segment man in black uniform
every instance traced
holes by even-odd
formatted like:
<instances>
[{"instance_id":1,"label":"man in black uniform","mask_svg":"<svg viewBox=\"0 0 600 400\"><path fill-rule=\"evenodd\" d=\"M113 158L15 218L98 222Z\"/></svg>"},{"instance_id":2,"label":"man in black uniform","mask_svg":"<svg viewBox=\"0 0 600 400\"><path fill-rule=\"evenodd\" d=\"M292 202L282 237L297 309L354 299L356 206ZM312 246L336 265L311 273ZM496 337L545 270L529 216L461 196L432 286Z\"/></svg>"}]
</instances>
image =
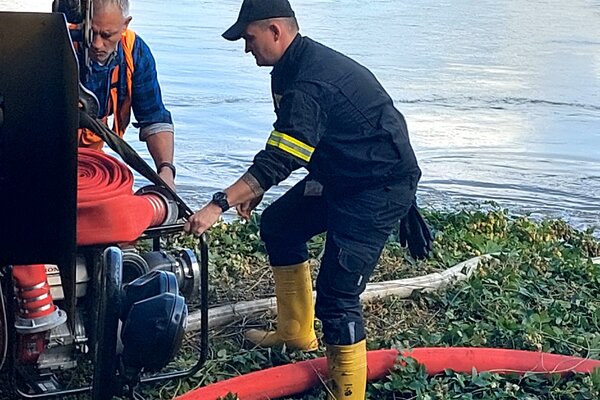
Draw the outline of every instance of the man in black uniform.
<instances>
[{"instance_id":1,"label":"man in black uniform","mask_svg":"<svg viewBox=\"0 0 600 400\"><path fill-rule=\"evenodd\" d=\"M364 399L366 382L366 338L359 295L363 292L389 235L401 218L404 238L414 256L423 257L428 253L431 243L429 233L414 205L420 170L410 144L405 120L373 74L353 60L298 33L298 24L288 0L244 0L236 23L222 35L227 40L245 39L245 52L251 52L259 66L272 66L272 93L277 118L265 148L256 155L252 165L240 179L222 192L216 193L211 201L189 219L185 227L188 232L200 234L212 226L223 212L234 205L242 217L247 218L260 201L264 192L285 179L296 169L305 168L309 175L264 210L261 220L261 237L265 244L273 270L278 311L277 330L273 332L251 330L245 334L249 340L262 346L286 346L293 349L314 350L318 345L313 325L315 314L322 321L323 335L332 380L331 399ZM307 240L323 232L327 232L325 250L316 284L316 306L312 301L312 282L308 263Z\"/></svg>"}]
</instances>

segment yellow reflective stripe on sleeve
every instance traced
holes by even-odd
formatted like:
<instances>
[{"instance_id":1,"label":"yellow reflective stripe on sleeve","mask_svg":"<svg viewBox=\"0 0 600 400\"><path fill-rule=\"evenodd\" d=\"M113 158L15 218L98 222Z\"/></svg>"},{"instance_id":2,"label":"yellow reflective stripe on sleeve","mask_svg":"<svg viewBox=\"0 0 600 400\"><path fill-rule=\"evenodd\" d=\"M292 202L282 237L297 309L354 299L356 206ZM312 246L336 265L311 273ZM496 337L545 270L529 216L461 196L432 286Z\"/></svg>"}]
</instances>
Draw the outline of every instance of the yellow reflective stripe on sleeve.
<instances>
[{"instance_id":1,"label":"yellow reflective stripe on sleeve","mask_svg":"<svg viewBox=\"0 0 600 400\"><path fill-rule=\"evenodd\" d=\"M296 157L301 159L306 162L309 162L314 151L314 147L308 145L284 133L274 130L273 130L267 142L267 144L278 148Z\"/></svg>"}]
</instances>

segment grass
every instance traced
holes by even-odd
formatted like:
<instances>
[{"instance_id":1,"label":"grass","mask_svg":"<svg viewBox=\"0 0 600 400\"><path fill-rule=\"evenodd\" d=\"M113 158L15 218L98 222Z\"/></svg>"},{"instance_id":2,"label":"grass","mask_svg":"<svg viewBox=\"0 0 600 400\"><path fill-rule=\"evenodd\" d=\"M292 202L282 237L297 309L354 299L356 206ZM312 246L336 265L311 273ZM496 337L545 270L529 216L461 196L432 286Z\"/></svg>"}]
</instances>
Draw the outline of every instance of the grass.
<instances>
[{"instance_id":1,"label":"grass","mask_svg":"<svg viewBox=\"0 0 600 400\"><path fill-rule=\"evenodd\" d=\"M483 263L470 279L432 293L416 292L408 299L392 297L365 302L364 306L368 349L392 348L405 349L430 346L467 346L530 350L600 359L600 265L591 263L591 258L600 256L600 243L592 230L578 231L562 220L538 220L525 216L515 216L493 204L471 205L451 213L422 210L435 234L434 251L428 260L415 262L391 235L371 282L385 281L439 272L461 261L481 254L494 253L495 257ZM368 383L368 399L600 399L600 371L587 375L578 374L565 377L530 374L525 376L503 375L474 371L470 374L458 374L450 371L434 376L427 376L423 367L411 359L405 359L385 380ZM258 236L259 215L250 220L217 224L210 232L210 307L273 296L274 287L264 248ZM254 348L244 341L242 332L249 327L274 328L275 317L268 312L264 315L245 318L210 331L210 359L194 377L140 388L146 399L171 399L195 388L257 370L324 355L323 347L314 353ZM197 333L190 333L172 365L180 368L194 364L197 352ZM310 254L315 276L318 271L318 260L324 245L324 237L318 236L310 242ZM173 236L167 245L193 247L198 243L190 236ZM321 386L290 399L325 399L327 395ZM317 320L316 328L319 336L321 331Z\"/></svg>"}]
</instances>

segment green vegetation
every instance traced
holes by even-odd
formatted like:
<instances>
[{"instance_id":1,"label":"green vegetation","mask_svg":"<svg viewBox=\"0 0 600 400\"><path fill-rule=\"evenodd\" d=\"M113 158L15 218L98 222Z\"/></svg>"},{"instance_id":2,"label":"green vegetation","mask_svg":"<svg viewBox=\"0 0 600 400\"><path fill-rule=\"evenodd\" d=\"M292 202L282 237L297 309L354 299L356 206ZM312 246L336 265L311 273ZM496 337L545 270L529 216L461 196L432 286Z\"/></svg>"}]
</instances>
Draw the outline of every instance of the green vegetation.
<instances>
[{"instance_id":1,"label":"green vegetation","mask_svg":"<svg viewBox=\"0 0 600 400\"><path fill-rule=\"evenodd\" d=\"M415 292L408 300L392 297L366 302L365 307L369 349L390 348L406 349L430 346L463 346L534 350L589 358L600 359L600 265L592 263L591 258L600 256L600 242L591 230L577 231L561 220L535 220L526 216L514 216L492 204L467 208L451 213L423 211L436 234L434 252L430 260L414 262L392 236L371 282L398 279L440 271L474 256L493 252L495 257L482 263L470 279L433 293ZM554 376L529 375L516 376L474 371L470 374L457 374L451 371L432 377L427 376L423 367L411 359L405 359L385 380L368 383L369 399L600 399L600 371L590 375ZM248 222L238 221L218 224L210 233L210 292L211 306L273 296L273 284L264 249L258 236L258 220ZM204 368L192 379L170 382L162 386L144 388L146 398L169 399L200 386L253 371L309 358L323 356L323 348L315 353L253 348L243 341L242 331L248 327L273 327L275 316L267 315L242 320L210 332L211 354ZM191 335L175 362L180 366L194 363L195 337ZM324 238L318 236L309 244L316 272ZM325 392L321 387L293 399L325 399ZM194 238L175 237L173 244L193 246Z\"/></svg>"}]
</instances>

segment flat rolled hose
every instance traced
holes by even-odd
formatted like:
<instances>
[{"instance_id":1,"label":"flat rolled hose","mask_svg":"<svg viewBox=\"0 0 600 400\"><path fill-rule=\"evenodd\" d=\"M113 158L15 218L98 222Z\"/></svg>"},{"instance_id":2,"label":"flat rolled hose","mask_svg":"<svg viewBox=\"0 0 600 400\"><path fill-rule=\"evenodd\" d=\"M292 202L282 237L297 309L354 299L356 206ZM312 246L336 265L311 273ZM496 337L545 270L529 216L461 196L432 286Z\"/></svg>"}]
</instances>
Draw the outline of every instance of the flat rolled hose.
<instances>
[{"instance_id":1,"label":"flat rolled hose","mask_svg":"<svg viewBox=\"0 0 600 400\"><path fill-rule=\"evenodd\" d=\"M600 367L600 360L587 359L571 356L529 351L489 348L448 348L418 348L402 353L402 355L412 357L425 366L427 373L431 375L442 373L446 369L470 374L473 368L480 372L513 373L522 375L528 373L550 374L589 373ZM225 396L229 393L235 393L240 400L267 400L299 394L323 383L328 377L327 359L322 357L249 373L195 389L176 398L178 400L214 400ZM400 354L396 349L368 351L368 380L377 380L386 377L397 363Z\"/></svg>"},{"instance_id":2,"label":"flat rolled hose","mask_svg":"<svg viewBox=\"0 0 600 400\"><path fill-rule=\"evenodd\" d=\"M133 175L127 166L115 158L102 152L85 148L79 148L78 157L77 245L91 245L121 243L136 240L148 227L159 225L166 219L166 206L160 197L152 194L137 196L133 195Z\"/></svg>"}]
</instances>

